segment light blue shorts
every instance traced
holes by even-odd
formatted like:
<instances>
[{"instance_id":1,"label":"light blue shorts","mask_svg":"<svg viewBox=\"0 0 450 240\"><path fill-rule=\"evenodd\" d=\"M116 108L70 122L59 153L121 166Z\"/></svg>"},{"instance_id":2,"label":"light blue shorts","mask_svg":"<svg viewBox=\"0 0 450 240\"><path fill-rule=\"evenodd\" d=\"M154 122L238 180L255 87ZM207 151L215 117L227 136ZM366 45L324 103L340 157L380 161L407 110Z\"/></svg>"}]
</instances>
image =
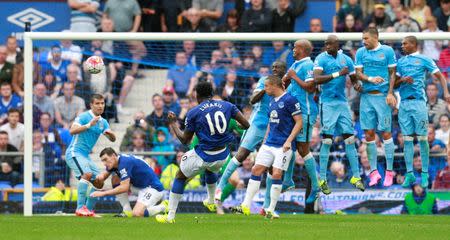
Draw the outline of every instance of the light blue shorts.
<instances>
[{"instance_id":1,"label":"light blue shorts","mask_svg":"<svg viewBox=\"0 0 450 240\"><path fill-rule=\"evenodd\" d=\"M258 144L262 142L264 139L267 128L259 128L255 125L251 125L249 129L248 129L243 133L242 138L240 145L240 147L242 147L250 151L251 152L255 151Z\"/></svg>"},{"instance_id":2,"label":"light blue shorts","mask_svg":"<svg viewBox=\"0 0 450 240\"><path fill-rule=\"evenodd\" d=\"M368 130L375 129L379 131L386 132L391 132L392 118L392 110L390 106L386 102L386 96L383 94L361 94L360 109L360 118L361 126L363 130Z\"/></svg>"},{"instance_id":3,"label":"light blue shorts","mask_svg":"<svg viewBox=\"0 0 450 240\"><path fill-rule=\"evenodd\" d=\"M314 124L315 124L317 116L313 115L306 115L302 114L302 121L303 125L302 129L295 139L297 140L295 141L304 143L306 142L310 142L312 134Z\"/></svg>"},{"instance_id":4,"label":"light blue shorts","mask_svg":"<svg viewBox=\"0 0 450 240\"><path fill-rule=\"evenodd\" d=\"M96 176L100 174L100 170L96 164L90 159L88 155L83 154L75 152L74 153L66 152L66 162L69 167L73 170L77 179L80 179L81 176L86 173L92 173L92 177L91 180L95 180Z\"/></svg>"},{"instance_id":5,"label":"light blue shorts","mask_svg":"<svg viewBox=\"0 0 450 240\"><path fill-rule=\"evenodd\" d=\"M410 100L406 99L401 101L399 108L399 123L403 136L415 134L421 136L428 136L428 109L424 100Z\"/></svg>"},{"instance_id":6,"label":"light blue shorts","mask_svg":"<svg viewBox=\"0 0 450 240\"><path fill-rule=\"evenodd\" d=\"M354 134L354 128L350 108L347 102L339 101L334 102L326 102L320 104L320 118L322 129L322 134L329 135L333 136L335 134L339 135L344 134Z\"/></svg>"}]
</instances>

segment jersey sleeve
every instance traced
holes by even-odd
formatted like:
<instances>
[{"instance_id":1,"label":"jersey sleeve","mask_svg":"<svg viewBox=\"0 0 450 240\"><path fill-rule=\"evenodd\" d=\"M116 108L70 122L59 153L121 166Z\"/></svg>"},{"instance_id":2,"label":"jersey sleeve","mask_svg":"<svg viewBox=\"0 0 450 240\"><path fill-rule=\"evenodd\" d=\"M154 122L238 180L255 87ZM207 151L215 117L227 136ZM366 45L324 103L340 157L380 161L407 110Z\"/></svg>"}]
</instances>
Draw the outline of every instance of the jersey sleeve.
<instances>
[{"instance_id":1,"label":"jersey sleeve","mask_svg":"<svg viewBox=\"0 0 450 240\"><path fill-rule=\"evenodd\" d=\"M434 74L440 71L435 62L431 59L426 57L426 58L423 59L423 64L426 69L429 73Z\"/></svg>"},{"instance_id":2,"label":"jersey sleeve","mask_svg":"<svg viewBox=\"0 0 450 240\"><path fill-rule=\"evenodd\" d=\"M264 89L264 85L265 77L262 77L262 79L261 77L257 83L257 85L254 91L257 92L255 91L260 91Z\"/></svg>"},{"instance_id":3,"label":"jersey sleeve","mask_svg":"<svg viewBox=\"0 0 450 240\"><path fill-rule=\"evenodd\" d=\"M403 58L400 58L397 64L396 71L396 75L399 77L403 77L402 69L401 64L401 60L402 62Z\"/></svg>"},{"instance_id":4,"label":"jersey sleeve","mask_svg":"<svg viewBox=\"0 0 450 240\"><path fill-rule=\"evenodd\" d=\"M79 125L81 126L89 123L89 119L88 119L86 114L80 114L80 115L76 117L73 123L74 124Z\"/></svg>"},{"instance_id":5,"label":"jersey sleeve","mask_svg":"<svg viewBox=\"0 0 450 240\"><path fill-rule=\"evenodd\" d=\"M317 56L314 62L314 68L312 69L317 70L323 70L323 63L322 58L321 56L323 55L318 55L320 56Z\"/></svg>"},{"instance_id":6,"label":"jersey sleeve","mask_svg":"<svg viewBox=\"0 0 450 240\"><path fill-rule=\"evenodd\" d=\"M392 49L394 48L388 47L386 53L387 60L388 62L388 66L389 68L394 67L397 65L397 62L394 50Z\"/></svg>"},{"instance_id":7,"label":"jersey sleeve","mask_svg":"<svg viewBox=\"0 0 450 240\"><path fill-rule=\"evenodd\" d=\"M355 57L355 68L363 68L363 63L362 61L363 49L361 48L357 50Z\"/></svg>"},{"instance_id":8,"label":"jersey sleeve","mask_svg":"<svg viewBox=\"0 0 450 240\"><path fill-rule=\"evenodd\" d=\"M303 74L304 74L303 78L305 82L313 81L314 80L313 75L314 64L312 63L307 63L309 64L305 64L303 70Z\"/></svg>"},{"instance_id":9,"label":"jersey sleeve","mask_svg":"<svg viewBox=\"0 0 450 240\"><path fill-rule=\"evenodd\" d=\"M110 126L107 120L106 119L102 119L104 126L103 134L104 133L106 133L104 132L110 129Z\"/></svg>"},{"instance_id":10,"label":"jersey sleeve","mask_svg":"<svg viewBox=\"0 0 450 240\"><path fill-rule=\"evenodd\" d=\"M120 177L120 181L124 181L130 178L131 178L131 167L127 166L122 166L124 167L119 168Z\"/></svg>"},{"instance_id":11,"label":"jersey sleeve","mask_svg":"<svg viewBox=\"0 0 450 240\"><path fill-rule=\"evenodd\" d=\"M293 116L301 114L301 109L300 104L294 97L290 97L288 102L287 107L288 112Z\"/></svg>"},{"instance_id":12,"label":"jersey sleeve","mask_svg":"<svg viewBox=\"0 0 450 240\"><path fill-rule=\"evenodd\" d=\"M195 132L195 114L193 110L192 110L190 111L189 111L186 117L185 122L185 129L191 132Z\"/></svg>"},{"instance_id":13,"label":"jersey sleeve","mask_svg":"<svg viewBox=\"0 0 450 240\"><path fill-rule=\"evenodd\" d=\"M240 112L240 111L236 106L236 105L230 103L230 105L231 117L235 119L238 112Z\"/></svg>"},{"instance_id":14,"label":"jersey sleeve","mask_svg":"<svg viewBox=\"0 0 450 240\"><path fill-rule=\"evenodd\" d=\"M345 57L347 61L347 66L349 71L349 75L351 75L355 74L355 66L352 60L349 56L345 55Z\"/></svg>"}]
</instances>

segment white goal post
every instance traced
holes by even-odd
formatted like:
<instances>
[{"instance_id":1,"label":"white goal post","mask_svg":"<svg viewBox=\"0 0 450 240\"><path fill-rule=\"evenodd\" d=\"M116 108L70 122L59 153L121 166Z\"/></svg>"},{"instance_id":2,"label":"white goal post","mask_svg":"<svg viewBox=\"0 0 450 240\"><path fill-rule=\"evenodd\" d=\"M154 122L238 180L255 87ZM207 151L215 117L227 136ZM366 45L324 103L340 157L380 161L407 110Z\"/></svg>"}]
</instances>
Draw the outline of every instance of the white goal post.
<instances>
[{"instance_id":1,"label":"white goal post","mask_svg":"<svg viewBox=\"0 0 450 240\"><path fill-rule=\"evenodd\" d=\"M217 41L223 40L238 41L272 41L276 40L293 41L300 39L305 39L318 41L326 39L328 35L333 34L337 35L341 41L347 41L352 40L357 41L362 39L362 33L84 33L62 32L24 32L24 90L25 94L24 99L24 119L25 123L24 156L24 201L23 203L25 216L32 216L32 155L33 151L32 142L33 122L32 124L33 110L32 100L33 98L33 41L38 40L119 40L123 41L128 40L134 40L147 41L151 40L160 41L182 41L186 40ZM392 40L401 41L404 37L412 35L416 36L420 40L450 40L450 32L432 33L380 33L380 40Z\"/></svg>"}]
</instances>

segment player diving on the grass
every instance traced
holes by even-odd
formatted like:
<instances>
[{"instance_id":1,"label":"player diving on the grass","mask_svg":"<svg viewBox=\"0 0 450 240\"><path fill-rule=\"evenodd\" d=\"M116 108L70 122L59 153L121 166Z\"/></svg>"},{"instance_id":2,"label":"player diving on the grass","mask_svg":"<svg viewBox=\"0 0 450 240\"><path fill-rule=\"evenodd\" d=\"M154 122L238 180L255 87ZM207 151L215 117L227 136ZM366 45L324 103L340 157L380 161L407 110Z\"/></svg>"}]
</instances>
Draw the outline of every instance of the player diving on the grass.
<instances>
[{"instance_id":1,"label":"player diving on the grass","mask_svg":"<svg viewBox=\"0 0 450 240\"><path fill-rule=\"evenodd\" d=\"M174 223L176 211L179 203L183 195L185 183L190 178L204 171L208 196L206 205L210 210L215 208L214 200L217 178L217 173L226 161L230 152L228 145L234 138L227 125L232 118L236 120L240 124L243 129L248 129L249 123L235 105L225 101L212 100L213 92L212 84L203 80L195 86L196 97L199 105L190 110L187 114L185 122L185 130L182 132L177 124L177 117L173 112L169 112L168 118L170 127L182 144L188 144L192 139L194 134L198 137L199 143L195 148L185 153L183 157L169 196L169 207L168 214L160 215L156 215L156 220L161 223Z\"/></svg>"},{"instance_id":2,"label":"player diving on the grass","mask_svg":"<svg viewBox=\"0 0 450 240\"><path fill-rule=\"evenodd\" d=\"M300 105L296 99L285 91L282 80L278 77L273 75L266 78L264 87L265 91L272 99L269 104L269 132L266 140L259 150L255 160L255 164L252 169L252 174L248 184L246 194L244 200L240 206L232 207L231 211L242 213L246 215L250 214L251 203L254 196L259 190L261 181L262 174L266 172L269 168L272 168L272 184L270 190L270 204L265 211L266 218L272 219L275 208L281 193L282 183L282 175L287 169L293 153L292 149L295 147L295 139L302 128L302 121Z\"/></svg>"},{"instance_id":3,"label":"player diving on the grass","mask_svg":"<svg viewBox=\"0 0 450 240\"><path fill-rule=\"evenodd\" d=\"M331 193L327 183L327 172L330 150L333 140L333 136L336 134L342 135L344 139L346 156L349 162L352 173L352 177L349 182L363 192L365 189L360 177L357 151L355 145L354 127L350 110L345 92L346 84L346 76L349 76L353 86L356 91L361 91L361 86L356 78L352 59L339 50L339 41L336 35L330 35L325 42L325 47L326 51L317 56L314 63L314 80L316 84L321 85L320 106L320 118L322 130L322 144L320 150L320 187L323 193L327 195Z\"/></svg>"}]
</instances>

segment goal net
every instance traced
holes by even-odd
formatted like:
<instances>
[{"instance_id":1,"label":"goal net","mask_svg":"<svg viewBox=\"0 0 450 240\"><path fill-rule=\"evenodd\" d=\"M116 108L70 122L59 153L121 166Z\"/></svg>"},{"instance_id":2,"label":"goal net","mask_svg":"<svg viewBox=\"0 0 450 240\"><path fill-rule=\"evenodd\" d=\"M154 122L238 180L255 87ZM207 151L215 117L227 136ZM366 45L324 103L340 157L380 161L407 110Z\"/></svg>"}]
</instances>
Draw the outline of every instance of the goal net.
<instances>
[{"instance_id":1,"label":"goal net","mask_svg":"<svg viewBox=\"0 0 450 240\"><path fill-rule=\"evenodd\" d=\"M182 155L190 147L182 145L167 128L167 110L177 113L181 127L188 110L197 104L193 94L193 87L198 81L207 80L214 84L216 97L232 102L249 118L252 111L249 99L260 78L271 74L271 65L276 61L285 62L288 69L294 61L292 51L294 40L309 39L313 45L312 60L324 50L324 41L329 34L300 33L286 34L265 33L247 34L212 33L208 34L187 33L46 33L32 32L24 34L25 84L24 108L25 132L24 150L25 154L23 164L15 167L24 169L24 186L11 186L13 190L23 187L24 215L47 213L74 213L76 205L78 180L65 162L65 152L72 138L69 129L75 118L90 107L90 96L95 93L105 95L105 111L102 117L106 119L118 138L112 143L105 136L101 136L89 156L100 171L106 171L99 158L99 152L106 147L112 147L118 152L139 155L150 164L168 193ZM349 212L400 213L405 194L411 190L400 188L406 171L402 153L403 142L397 119L397 111L394 111L393 136L396 147L394 170L396 175L393 187L385 189L381 185L367 189L365 193L358 192L348 183L350 168L346 157L342 138L336 135L331 151L328 169L329 182L334 182L332 195L322 195L314 210L328 213L340 210ZM304 195L309 183L304 167L304 162L298 155L294 170L295 190L283 194L279 208L280 212L304 212ZM354 119L361 175L367 185L369 165L365 151L364 135L359 123L359 94L353 90L350 83L345 91ZM430 191L438 178L442 195L448 194L449 178L440 178L448 162L444 145L433 150L430 161ZM189 182L180 211L188 212L203 211L201 201L207 196L201 174ZM251 155L238 170L237 190L225 202L226 207L237 204L243 199L255 155ZM338 33L342 51L353 59L358 48L362 46L361 33ZM114 196L100 198L96 205L96 213L120 213L122 208ZM401 41L407 33L381 33L380 40L394 48L398 59L402 56ZM84 60L93 55L102 56L106 69L98 74L89 74L83 66ZM437 42L442 43L450 38L450 33L414 33L422 43ZM311 149L319 165L320 133L320 121L317 121L312 134ZM439 113L436 109L429 111L431 130L443 129ZM379 168L383 174L386 166L382 142L377 138ZM233 152L238 149L241 132L235 132L236 140L229 146ZM449 59L437 60L442 72L447 73ZM440 202L439 211L449 210L450 202L448 198ZM10 191L7 197L21 201L20 191ZM414 162L415 172L420 173L420 157L415 155ZM442 89L438 83L436 91L438 99L442 99ZM261 203L264 199L264 189L255 200ZM104 188L110 188L114 185L108 179ZM429 75L427 85L436 82ZM130 193L130 201L137 199Z\"/></svg>"}]
</instances>

